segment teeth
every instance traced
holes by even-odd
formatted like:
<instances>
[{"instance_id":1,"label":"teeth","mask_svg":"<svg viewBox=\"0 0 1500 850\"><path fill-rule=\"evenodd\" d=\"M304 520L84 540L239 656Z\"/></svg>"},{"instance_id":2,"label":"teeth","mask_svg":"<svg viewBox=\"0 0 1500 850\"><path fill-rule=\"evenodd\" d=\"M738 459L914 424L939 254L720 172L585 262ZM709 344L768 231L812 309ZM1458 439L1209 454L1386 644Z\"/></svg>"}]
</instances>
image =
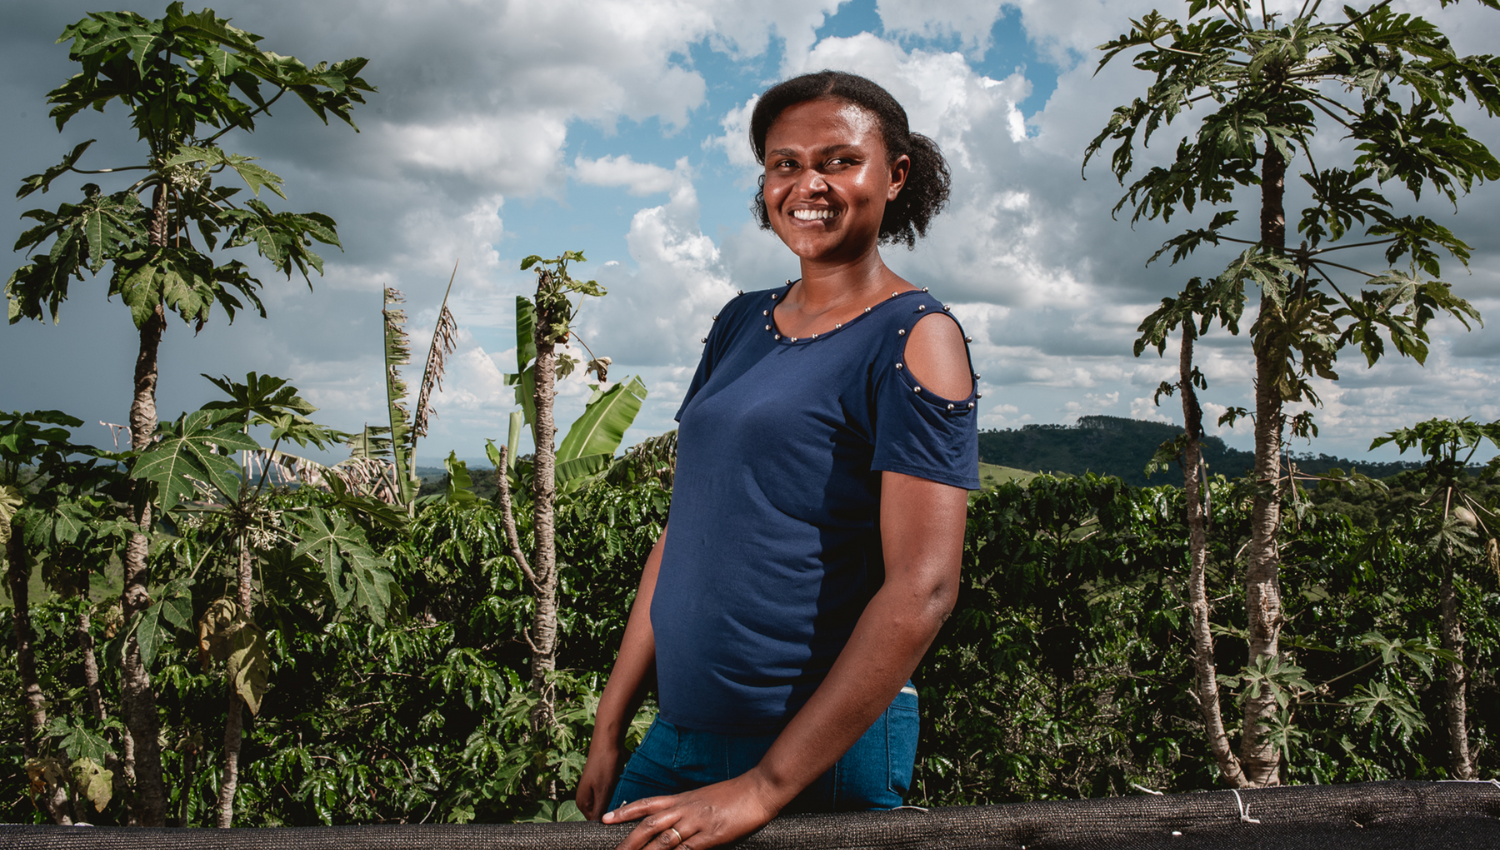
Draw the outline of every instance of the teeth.
<instances>
[{"instance_id":1,"label":"teeth","mask_svg":"<svg viewBox=\"0 0 1500 850\"><path fill-rule=\"evenodd\" d=\"M827 209L799 209L792 212L794 218L807 221L828 219L835 216L835 211Z\"/></svg>"}]
</instances>

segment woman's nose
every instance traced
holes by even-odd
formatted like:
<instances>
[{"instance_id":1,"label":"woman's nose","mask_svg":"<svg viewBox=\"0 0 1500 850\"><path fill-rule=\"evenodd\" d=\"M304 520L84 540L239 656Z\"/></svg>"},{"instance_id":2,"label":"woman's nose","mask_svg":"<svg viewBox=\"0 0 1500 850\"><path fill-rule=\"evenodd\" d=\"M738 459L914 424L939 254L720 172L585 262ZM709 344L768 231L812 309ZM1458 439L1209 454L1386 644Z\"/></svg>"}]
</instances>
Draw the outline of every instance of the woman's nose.
<instances>
[{"instance_id":1,"label":"woman's nose","mask_svg":"<svg viewBox=\"0 0 1500 850\"><path fill-rule=\"evenodd\" d=\"M827 191L827 185L823 175L814 169L807 169L798 181L798 189L800 193L807 195L815 195Z\"/></svg>"}]
</instances>

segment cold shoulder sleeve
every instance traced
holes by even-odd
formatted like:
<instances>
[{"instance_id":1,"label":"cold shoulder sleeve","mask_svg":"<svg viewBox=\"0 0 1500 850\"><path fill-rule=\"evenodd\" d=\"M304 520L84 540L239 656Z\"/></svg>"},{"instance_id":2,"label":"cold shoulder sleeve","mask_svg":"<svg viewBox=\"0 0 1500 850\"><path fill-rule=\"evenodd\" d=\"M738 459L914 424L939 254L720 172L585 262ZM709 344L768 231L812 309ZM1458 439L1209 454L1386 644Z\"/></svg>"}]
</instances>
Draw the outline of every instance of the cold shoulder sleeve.
<instances>
[{"instance_id":1,"label":"cold shoulder sleeve","mask_svg":"<svg viewBox=\"0 0 1500 850\"><path fill-rule=\"evenodd\" d=\"M972 387L968 396L960 399L942 398L918 383L904 363L905 340L917 321L935 312L956 323L939 305L937 310L904 310L897 326L898 342L889 347L889 356L878 358L873 376L874 406L874 451L871 470L896 472L970 490L979 489L977 438L977 396Z\"/></svg>"}]
</instances>

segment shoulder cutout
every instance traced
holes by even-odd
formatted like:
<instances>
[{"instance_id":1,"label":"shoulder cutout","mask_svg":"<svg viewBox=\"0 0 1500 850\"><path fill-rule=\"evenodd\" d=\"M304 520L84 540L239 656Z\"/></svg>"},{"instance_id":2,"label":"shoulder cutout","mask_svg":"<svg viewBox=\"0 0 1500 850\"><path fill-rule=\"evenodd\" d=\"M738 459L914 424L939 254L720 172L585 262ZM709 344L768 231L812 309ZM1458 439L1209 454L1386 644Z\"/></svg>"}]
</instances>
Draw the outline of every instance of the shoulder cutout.
<instances>
[{"instance_id":1,"label":"shoulder cutout","mask_svg":"<svg viewBox=\"0 0 1500 850\"><path fill-rule=\"evenodd\" d=\"M974 388L966 344L958 324L944 313L933 313L918 320L907 339L903 359L913 378L923 387L944 398L955 400L968 398Z\"/></svg>"}]
</instances>

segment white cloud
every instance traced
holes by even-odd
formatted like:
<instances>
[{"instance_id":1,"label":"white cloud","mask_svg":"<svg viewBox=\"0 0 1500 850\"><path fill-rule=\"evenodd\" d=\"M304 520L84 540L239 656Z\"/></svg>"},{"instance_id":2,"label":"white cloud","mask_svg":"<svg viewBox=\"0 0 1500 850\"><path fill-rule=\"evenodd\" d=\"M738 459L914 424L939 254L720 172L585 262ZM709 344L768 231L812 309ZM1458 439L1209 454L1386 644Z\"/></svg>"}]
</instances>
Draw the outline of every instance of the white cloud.
<instances>
[{"instance_id":1,"label":"white cloud","mask_svg":"<svg viewBox=\"0 0 1500 850\"><path fill-rule=\"evenodd\" d=\"M957 0L953 2L933 3L926 0L878 0L877 7L885 31L898 37L929 39L957 39L967 54L981 59L992 45L991 31L995 23L1002 16L1006 0Z\"/></svg>"},{"instance_id":2,"label":"white cloud","mask_svg":"<svg viewBox=\"0 0 1500 850\"><path fill-rule=\"evenodd\" d=\"M581 182L592 185L626 188L631 195L646 195L673 191L691 185L691 170L687 157L679 158L671 170L655 164L635 162L629 154L588 159L581 156L575 159L573 176Z\"/></svg>"}]
</instances>

